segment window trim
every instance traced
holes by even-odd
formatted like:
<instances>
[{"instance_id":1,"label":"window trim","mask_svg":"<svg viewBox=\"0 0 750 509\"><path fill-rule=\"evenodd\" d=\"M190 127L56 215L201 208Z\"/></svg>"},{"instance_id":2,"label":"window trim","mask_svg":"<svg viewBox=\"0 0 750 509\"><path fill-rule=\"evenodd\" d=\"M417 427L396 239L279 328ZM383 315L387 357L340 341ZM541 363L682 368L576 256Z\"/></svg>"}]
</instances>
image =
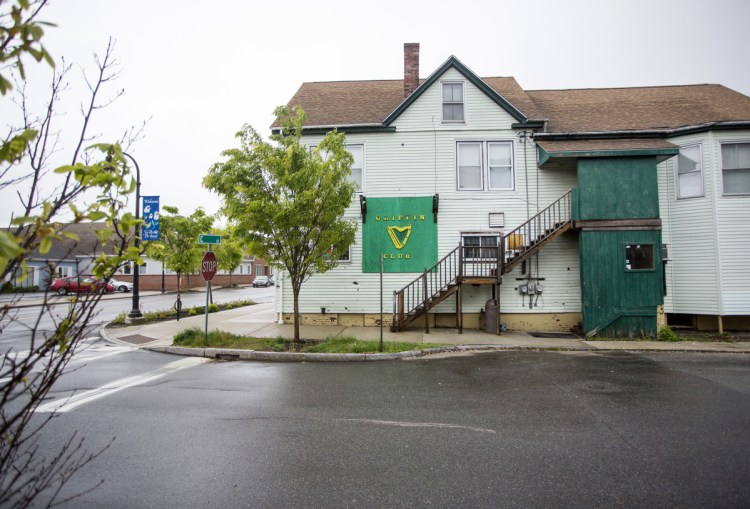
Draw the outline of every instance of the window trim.
<instances>
[{"instance_id":1,"label":"window trim","mask_svg":"<svg viewBox=\"0 0 750 509\"><path fill-rule=\"evenodd\" d=\"M366 143L362 142L356 143L349 143L345 144L345 148L348 152L349 147L353 147L355 146L362 147L362 159L361 178L360 189L355 189L354 193L361 194L365 194L366 160ZM309 144L308 147L309 152L312 154L319 144L318 142L314 144Z\"/></svg>"},{"instance_id":2,"label":"window trim","mask_svg":"<svg viewBox=\"0 0 750 509\"><path fill-rule=\"evenodd\" d=\"M496 249L500 246L500 242L502 237L502 232L496 231L464 231L460 233L460 245L463 251L463 260L467 262L473 262L485 260L493 257L482 257L482 248L492 248ZM468 237L476 237L480 239L478 246L465 246L465 239ZM496 239L496 243L495 246L483 246L481 238L488 238L490 237ZM466 249L467 248L479 249L480 257L467 256ZM495 254L500 253L497 250Z\"/></svg>"},{"instance_id":3,"label":"window trim","mask_svg":"<svg viewBox=\"0 0 750 509\"><path fill-rule=\"evenodd\" d=\"M516 191L515 152L515 145L513 140L491 139L489 140L456 140L455 156L456 160L455 164L456 172L456 191L465 192L478 191L482 192L497 191ZM494 188L490 186L489 146L493 144L502 144L509 145L510 149L511 188ZM461 188L459 147L464 144L469 145L479 145L480 149L480 188Z\"/></svg>"},{"instance_id":4,"label":"window trim","mask_svg":"<svg viewBox=\"0 0 750 509\"><path fill-rule=\"evenodd\" d=\"M624 273L636 273L655 272L657 269L657 252L654 243L648 242L626 242L622 244L624 257L623 260L627 262L627 250L629 246L651 246L651 268L642 268L638 269L632 268L628 268L627 264L624 264Z\"/></svg>"},{"instance_id":5,"label":"window trim","mask_svg":"<svg viewBox=\"0 0 750 509\"><path fill-rule=\"evenodd\" d=\"M346 258L339 258L338 263L340 265L348 265L352 264L352 246L350 245L347 252Z\"/></svg>"},{"instance_id":6,"label":"window trim","mask_svg":"<svg viewBox=\"0 0 750 509\"><path fill-rule=\"evenodd\" d=\"M720 165L719 170L721 173L721 192L723 197L745 197L750 196L750 193L743 192L741 193L729 193L725 190L724 183L724 171L723 151L722 149L724 145L738 145L745 144L750 145L750 140L741 139L739 140L725 140L719 141L719 157ZM727 171L733 171L744 168L738 168Z\"/></svg>"},{"instance_id":7,"label":"window trim","mask_svg":"<svg viewBox=\"0 0 750 509\"><path fill-rule=\"evenodd\" d=\"M457 191L484 191L484 156L483 143L475 141L456 141L456 185ZM467 146L479 146L480 172L479 187L465 188L461 188L461 181L460 148L462 145Z\"/></svg>"},{"instance_id":8,"label":"window trim","mask_svg":"<svg viewBox=\"0 0 750 509\"><path fill-rule=\"evenodd\" d=\"M690 144L684 146L680 146L680 150L694 148L698 148L699 152L699 161L700 168L699 170L701 178L701 189L699 194L685 196L681 196L680 189L679 154L675 161L674 167L675 189L676 200L681 200L705 197L705 185L704 162L704 157L702 143L698 143ZM681 174L684 175L696 172L689 172Z\"/></svg>"},{"instance_id":9,"label":"window trim","mask_svg":"<svg viewBox=\"0 0 750 509\"><path fill-rule=\"evenodd\" d=\"M486 148L487 159L486 163L487 183L487 187L488 191L511 191L515 190L514 156L513 151L513 143L509 141L486 141ZM511 188L493 188L491 185L491 176L490 172L491 168L490 163L490 145L508 145L510 149L510 166Z\"/></svg>"},{"instance_id":10,"label":"window trim","mask_svg":"<svg viewBox=\"0 0 750 509\"><path fill-rule=\"evenodd\" d=\"M462 80L446 80L440 82L440 101L441 123L444 124L453 124L451 125L460 124L466 124L467 113L466 104L466 82ZM444 99L444 95L443 93L445 85L457 85L461 85L462 97L460 103L455 101L447 102ZM444 105L455 105L457 104L462 104L463 119L457 120L446 119L444 113Z\"/></svg>"},{"instance_id":11,"label":"window trim","mask_svg":"<svg viewBox=\"0 0 750 509\"><path fill-rule=\"evenodd\" d=\"M360 184L359 189L355 189L355 193L364 194L365 190L365 169L366 165L365 160L366 156L365 143L346 143L345 148L351 153L348 147L361 147L362 152L361 165L362 163L361 172Z\"/></svg>"}]
</instances>

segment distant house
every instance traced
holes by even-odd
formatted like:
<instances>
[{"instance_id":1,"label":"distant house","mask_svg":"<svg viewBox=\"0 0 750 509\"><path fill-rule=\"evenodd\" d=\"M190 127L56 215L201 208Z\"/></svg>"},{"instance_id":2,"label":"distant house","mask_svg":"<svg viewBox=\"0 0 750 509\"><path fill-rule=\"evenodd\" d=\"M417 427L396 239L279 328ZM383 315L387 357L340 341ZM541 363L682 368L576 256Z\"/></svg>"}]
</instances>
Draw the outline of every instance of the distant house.
<instances>
[{"instance_id":1,"label":"distant house","mask_svg":"<svg viewBox=\"0 0 750 509\"><path fill-rule=\"evenodd\" d=\"M51 277L67 277L91 273L94 261L101 253L112 254L112 245L102 246L97 239L96 231L107 227L105 223L72 223L64 226L64 232L75 233L81 240L77 242L68 238L54 241L49 252L44 255L36 251L27 260L29 270L28 277L21 281L20 272L9 279L15 286L24 287L37 286L42 290L46 290L51 282ZM142 290L176 289L177 285L175 274L164 267L160 261L145 256L143 262L139 269L139 285ZM219 270L214 280L215 287L230 283L251 284L256 275L271 275L272 269L264 260L251 256L245 256L237 270L231 275L225 270ZM132 281L133 263L128 263L117 271L116 276L124 281ZM191 285L199 286L203 283L199 274L191 275ZM188 275L184 275L183 285L187 284ZM49 273L49 267L54 267L54 274Z\"/></svg>"},{"instance_id":2,"label":"distant house","mask_svg":"<svg viewBox=\"0 0 750 509\"><path fill-rule=\"evenodd\" d=\"M101 253L112 254L111 246L102 246L96 235L97 230L107 227L104 223L72 223L64 226L64 231L78 236L80 240L76 241L67 237L54 241L49 252L42 254L37 250L26 259L29 269L28 277L24 280L20 280L20 274L16 274L11 280L15 286L21 286L26 287L37 286L42 290L48 289L52 277L67 277L82 274L90 274L94 261ZM49 268L54 266L54 273L50 274Z\"/></svg>"},{"instance_id":3,"label":"distant house","mask_svg":"<svg viewBox=\"0 0 750 509\"><path fill-rule=\"evenodd\" d=\"M214 287L230 284L251 284L257 275L272 275L272 269L265 260L246 254L237 269L231 274L225 270L219 270L212 281ZM145 256L143 264L139 267L139 287L145 290L176 290L177 286L176 273L164 266L162 262ZM180 286L184 290L190 287L201 286L205 284L198 273L187 275L183 274ZM133 263L126 265L119 270L117 277L132 282L133 270Z\"/></svg>"},{"instance_id":4,"label":"distant house","mask_svg":"<svg viewBox=\"0 0 750 509\"><path fill-rule=\"evenodd\" d=\"M380 305L379 269L382 259L388 324L396 331L411 326L487 327L483 310L499 306L500 321L517 330L565 330L578 326L588 335L654 336L667 313L671 320L707 328L750 328L750 273L745 264L750 248L750 98L720 85L526 91L511 77L481 78L453 56L424 79L419 79L419 44L404 46L404 79L304 83L288 103L307 111L303 142L314 148L332 128L344 132L353 159L352 178L358 188L346 216L359 224L355 243L336 269L310 279L303 287L300 302L303 323L378 325ZM279 315L288 322L293 308L292 295L283 279L277 287Z\"/></svg>"}]
</instances>

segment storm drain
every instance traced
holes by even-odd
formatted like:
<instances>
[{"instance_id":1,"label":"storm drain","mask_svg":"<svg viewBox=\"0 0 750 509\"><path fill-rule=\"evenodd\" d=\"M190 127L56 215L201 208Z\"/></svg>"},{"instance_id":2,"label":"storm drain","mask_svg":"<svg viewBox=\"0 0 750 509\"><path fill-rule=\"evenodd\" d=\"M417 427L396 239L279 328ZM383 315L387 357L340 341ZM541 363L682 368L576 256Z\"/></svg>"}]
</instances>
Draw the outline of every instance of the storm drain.
<instances>
[{"instance_id":1,"label":"storm drain","mask_svg":"<svg viewBox=\"0 0 750 509\"><path fill-rule=\"evenodd\" d=\"M138 334L133 334L135 335L126 336L118 338L120 340L125 341L129 343L136 344L143 344L155 341L158 339Z\"/></svg>"},{"instance_id":2,"label":"storm drain","mask_svg":"<svg viewBox=\"0 0 750 509\"><path fill-rule=\"evenodd\" d=\"M229 353L220 353L216 355L216 359L227 361L239 360L240 357L239 354Z\"/></svg>"}]
</instances>

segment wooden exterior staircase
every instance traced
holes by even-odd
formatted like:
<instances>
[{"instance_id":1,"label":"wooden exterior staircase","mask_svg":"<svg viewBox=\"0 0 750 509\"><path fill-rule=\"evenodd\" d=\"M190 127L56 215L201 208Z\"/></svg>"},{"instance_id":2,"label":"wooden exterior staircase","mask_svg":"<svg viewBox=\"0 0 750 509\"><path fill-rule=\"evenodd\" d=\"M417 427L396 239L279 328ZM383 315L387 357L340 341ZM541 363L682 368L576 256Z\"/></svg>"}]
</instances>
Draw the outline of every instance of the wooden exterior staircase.
<instances>
[{"instance_id":1,"label":"wooden exterior staircase","mask_svg":"<svg viewBox=\"0 0 750 509\"><path fill-rule=\"evenodd\" d=\"M572 205L573 189L518 227L501 237L497 246L491 247L459 246L445 256L433 266L424 270L423 274L398 291L394 291L393 304L393 317L391 330L395 332L403 330L451 295L457 294L456 305L456 328L462 331L461 289L463 284L492 284L499 285L502 276L545 247L549 242L572 228ZM429 333L429 320L425 319L425 330Z\"/></svg>"}]
</instances>

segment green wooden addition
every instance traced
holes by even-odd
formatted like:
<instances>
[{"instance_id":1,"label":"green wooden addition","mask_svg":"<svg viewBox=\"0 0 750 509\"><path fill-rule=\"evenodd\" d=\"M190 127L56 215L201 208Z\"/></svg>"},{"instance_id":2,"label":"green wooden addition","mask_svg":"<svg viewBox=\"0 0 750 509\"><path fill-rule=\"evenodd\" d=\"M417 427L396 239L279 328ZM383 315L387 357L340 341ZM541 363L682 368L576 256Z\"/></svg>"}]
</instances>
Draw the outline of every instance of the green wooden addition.
<instances>
[{"instance_id":1,"label":"green wooden addition","mask_svg":"<svg viewBox=\"0 0 750 509\"><path fill-rule=\"evenodd\" d=\"M613 157L582 159L577 163L576 227L580 229L579 235L583 325L585 334L614 337L655 337L657 333L657 307L663 304L661 248L661 223L659 219L659 208L657 174L657 161L655 157Z\"/></svg>"}]
</instances>

